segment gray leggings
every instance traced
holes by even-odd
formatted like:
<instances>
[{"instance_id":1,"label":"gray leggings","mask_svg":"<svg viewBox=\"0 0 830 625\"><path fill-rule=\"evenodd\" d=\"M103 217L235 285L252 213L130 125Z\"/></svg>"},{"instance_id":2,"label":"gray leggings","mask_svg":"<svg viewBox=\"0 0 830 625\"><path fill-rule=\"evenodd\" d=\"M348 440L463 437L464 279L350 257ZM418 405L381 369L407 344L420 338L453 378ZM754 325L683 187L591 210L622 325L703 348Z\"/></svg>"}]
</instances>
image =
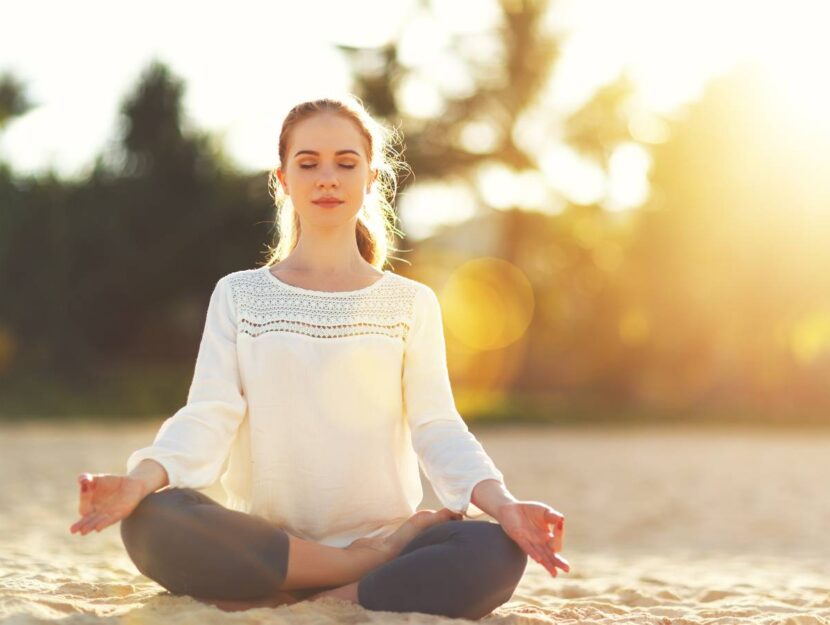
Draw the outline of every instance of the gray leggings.
<instances>
[{"instance_id":1,"label":"gray leggings","mask_svg":"<svg viewBox=\"0 0 830 625\"><path fill-rule=\"evenodd\" d=\"M121 521L121 536L128 554L140 572L173 593L203 598L250 600L270 597L279 591L287 571L289 538L285 531L261 517L226 508L199 491L188 488L168 488L146 496L129 517ZM528 557L498 524L485 521L448 521L426 529L408 543L397 557L368 572L358 583L358 603L366 609L399 612L420 612L458 618L479 619L510 599L525 570ZM299 593L309 596L326 588L321 588Z\"/></svg>"}]
</instances>

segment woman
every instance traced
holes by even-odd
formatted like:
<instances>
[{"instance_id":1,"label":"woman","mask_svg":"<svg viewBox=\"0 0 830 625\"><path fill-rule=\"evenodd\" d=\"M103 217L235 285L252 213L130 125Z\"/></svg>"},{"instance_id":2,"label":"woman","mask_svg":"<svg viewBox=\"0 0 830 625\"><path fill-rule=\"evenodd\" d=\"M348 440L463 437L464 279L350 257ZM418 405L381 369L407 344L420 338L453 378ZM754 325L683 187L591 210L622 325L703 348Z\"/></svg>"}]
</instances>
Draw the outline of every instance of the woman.
<instances>
[{"instance_id":1,"label":"woman","mask_svg":"<svg viewBox=\"0 0 830 625\"><path fill-rule=\"evenodd\" d=\"M126 475L80 475L80 519L69 529L82 535L120 521L124 547L140 571L175 594L187 594L227 609L288 603L302 598L339 597L373 610L412 611L478 619L508 600L521 579L528 554L554 575L570 567L561 555L564 517L545 503L518 500L507 491L502 475L456 411L449 382L439 301L429 286L381 269L394 239L394 212L384 196L394 197L396 161L387 130L371 118L357 99L325 99L298 104L286 116L279 138L279 165L272 178L281 237L266 266L221 277L212 293L187 404L163 423L153 443L128 457ZM414 512L422 497L418 470L419 461L445 509ZM220 479L228 496L227 508L198 491ZM461 520L484 511L499 522Z\"/></svg>"}]
</instances>

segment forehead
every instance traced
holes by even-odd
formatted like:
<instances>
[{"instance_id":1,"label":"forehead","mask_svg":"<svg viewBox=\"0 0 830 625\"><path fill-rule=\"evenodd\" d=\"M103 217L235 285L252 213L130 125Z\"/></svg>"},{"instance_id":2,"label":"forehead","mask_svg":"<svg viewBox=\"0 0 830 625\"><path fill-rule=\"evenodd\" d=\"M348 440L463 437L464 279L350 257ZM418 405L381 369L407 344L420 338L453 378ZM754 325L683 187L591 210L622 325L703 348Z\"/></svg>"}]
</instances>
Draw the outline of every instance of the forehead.
<instances>
[{"instance_id":1,"label":"forehead","mask_svg":"<svg viewBox=\"0 0 830 625\"><path fill-rule=\"evenodd\" d=\"M354 150L364 157L367 153L367 142L355 123L339 115L327 114L317 114L298 123L292 130L288 144L288 158L293 158L298 151L314 151L322 154L333 153L343 150Z\"/></svg>"}]
</instances>

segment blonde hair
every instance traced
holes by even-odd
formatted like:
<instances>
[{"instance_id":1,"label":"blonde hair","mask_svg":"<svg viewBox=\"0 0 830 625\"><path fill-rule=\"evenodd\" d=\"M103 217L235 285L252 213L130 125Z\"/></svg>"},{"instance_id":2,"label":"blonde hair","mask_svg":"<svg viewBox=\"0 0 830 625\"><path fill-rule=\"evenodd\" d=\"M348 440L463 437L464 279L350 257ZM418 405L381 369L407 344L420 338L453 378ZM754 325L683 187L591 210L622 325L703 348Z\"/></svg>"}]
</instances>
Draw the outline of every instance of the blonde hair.
<instances>
[{"instance_id":1,"label":"blonde hair","mask_svg":"<svg viewBox=\"0 0 830 625\"><path fill-rule=\"evenodd\" d=\"M268 248L269 257L266 266L270 266L283 259L296 247L300 234L300 221L291 201L285 194L276 172L285 162L291 130L300 122L317 114L328 113L340 115L354 123L367 142L369 167L377 169L378 174L371 187L374 192L367 196L359 212L356 227L356 240L361 257L377 268L382 270L391 252L399 251L394 246L396 236L403 236L403 232L396 228L397 216L392 206L397 190L397 173L399 169L409 170L393 145L401 139L397 129L388 128L374 120L356 95L342 98L325 98L303 102L293 107L286 116L281 127L278 146L279 164L270 172L268 185L276 208L275 224L277 229L274 246Z\"/></svg>"}]
</instances>

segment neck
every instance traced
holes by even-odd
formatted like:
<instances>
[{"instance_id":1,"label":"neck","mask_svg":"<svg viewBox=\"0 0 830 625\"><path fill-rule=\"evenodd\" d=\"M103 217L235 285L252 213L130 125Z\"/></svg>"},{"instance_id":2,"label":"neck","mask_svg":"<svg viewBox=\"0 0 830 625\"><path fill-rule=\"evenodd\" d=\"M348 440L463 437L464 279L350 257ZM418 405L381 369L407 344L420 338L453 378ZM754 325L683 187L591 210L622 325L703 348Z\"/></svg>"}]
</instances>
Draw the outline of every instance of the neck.
<instances>
[{"instance_id":1,"label":"neck","mask_svg":"<svg viewBox=\"0 0 830 625\"><path fill-rule=\"evenodd\" d=\"M361 256L357 243L353 223L350 227L327 229L302 229L297 245L281 264L290 269L320 275L333 275L358 273L366 269L367 261Z\"/></svg>"}]
</instances>

